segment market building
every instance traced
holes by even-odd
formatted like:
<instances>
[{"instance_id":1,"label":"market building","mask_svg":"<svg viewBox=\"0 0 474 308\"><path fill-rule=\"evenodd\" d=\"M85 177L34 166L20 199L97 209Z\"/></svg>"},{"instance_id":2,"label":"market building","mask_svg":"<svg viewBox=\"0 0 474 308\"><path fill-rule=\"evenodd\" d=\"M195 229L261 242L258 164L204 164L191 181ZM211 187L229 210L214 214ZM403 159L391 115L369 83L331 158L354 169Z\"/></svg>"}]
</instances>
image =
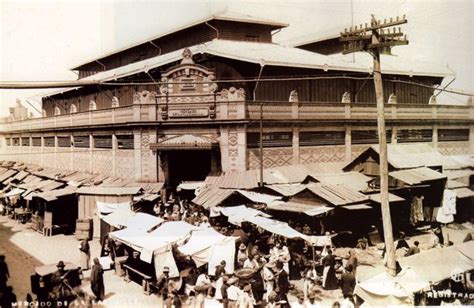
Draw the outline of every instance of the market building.
<instances>
[{"instance_id":1,"label":"market building","mask_svg":"<svg viewBox=\"0 0 474 308\"><path fill-rule=\"evenodd\" d=\"M355 63L322 48L338 44L324 41L312 49L311 44L294 47L279 45L273 41L273 34L289 26L279 22L258 19L245 15L227 12L221 13L102 56L72 68L83 82L101 82L69 89L63 89L45 95L42 99L42 118L15 120L0 124L0 135L2 159L64 170L84 172L143 182L162 182L173 188L183 181L204 180L209 173L258 169L262 161L265 168L299 164L330 162L349 162L377 142L375 94L372 86L370 56L359 55ZM437 100L432 88L454 73L445 67L382 56L388 142L393 143L427 143L444 155L463 155L474 152L474 106L444 105ZM263 155L260 155L260 123L263 128Z\"/></svg>"}]
</instances>

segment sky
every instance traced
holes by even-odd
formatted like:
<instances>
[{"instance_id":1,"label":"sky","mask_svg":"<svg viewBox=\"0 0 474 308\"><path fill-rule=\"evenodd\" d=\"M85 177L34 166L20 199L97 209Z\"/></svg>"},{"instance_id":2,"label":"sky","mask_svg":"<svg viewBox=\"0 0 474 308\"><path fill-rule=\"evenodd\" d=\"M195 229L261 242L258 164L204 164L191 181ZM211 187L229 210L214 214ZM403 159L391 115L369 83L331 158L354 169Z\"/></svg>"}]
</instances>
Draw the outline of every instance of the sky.
<instances>
[{"instance_id":1,"label":"sky","mask_svg":"<svg viewBox=\"0 0 474 308\"><path fill-rule=\"evenodd\" d=\"M474 47L474 0L310 0L261 0L257 1L229 0L208 1L190 0L146 1L90 0L0 0L0 81L56 81L77 79L77 75L68 69L101 55L157 35L223 10L228 10L287 23L291 25L274 36L275 41L284 44L320 37L337 33L352 23L356 24L368 22L372 13L380 19L406 15L409 22L401 28L410 41L408 46L396 47L391 53L417 61L433 62L448 67L456 73L454 82L451 77L444 80L444 85L452 81L449 87L474 93L474 65L473 61ZM39 109L37 96L49 90L0 90L0 116L7 116L9 107L15 104L15 99L20 98L24 104L37 114L34 108ZM467 100L466 96L442 94L438 98L438 103L461 103Z\"/></svg>"}]
</instances>

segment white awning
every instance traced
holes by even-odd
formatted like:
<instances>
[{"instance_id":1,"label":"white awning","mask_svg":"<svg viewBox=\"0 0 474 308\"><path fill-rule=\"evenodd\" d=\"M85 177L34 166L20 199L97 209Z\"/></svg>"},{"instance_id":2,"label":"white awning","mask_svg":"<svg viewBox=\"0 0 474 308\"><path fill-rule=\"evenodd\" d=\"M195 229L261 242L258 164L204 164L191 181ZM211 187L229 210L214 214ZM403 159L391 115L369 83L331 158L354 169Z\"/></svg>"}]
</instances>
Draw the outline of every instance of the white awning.
<instances>
[{"instance_id":1,"label":"white awning","mask_svg":"<svg viewBox=\"0 0 474 308\"><path fill-rule=\"evenodd\" d=\"M8 192L4 194L4 197L11 197L16 196L21 194L26 190L18 188L14 188Z\"/></svg>"}]
</instances>

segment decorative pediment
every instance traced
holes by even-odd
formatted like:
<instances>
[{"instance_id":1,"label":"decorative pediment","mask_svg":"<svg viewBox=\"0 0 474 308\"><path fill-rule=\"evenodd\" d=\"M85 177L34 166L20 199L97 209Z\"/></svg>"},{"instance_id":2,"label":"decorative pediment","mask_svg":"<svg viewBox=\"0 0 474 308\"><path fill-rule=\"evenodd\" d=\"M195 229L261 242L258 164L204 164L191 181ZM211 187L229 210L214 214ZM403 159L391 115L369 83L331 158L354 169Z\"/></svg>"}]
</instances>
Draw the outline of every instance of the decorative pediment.
<instances>
[{"instance_id":1,"label":"decorative pediment","mask_svg":"<svg viewBox=\"0 0 474 308\"><path fill-rule=\"evenodd\" d=\"M195 64L192 58L192 53L190 49L187 48L183 51L181 64L171 68L162 74L160 90L161 95L167 95L171 97L174 95L179 96L179 95L198 94L213 94L217 89L217 84L214 84L215 76L213 71L201 65Z\"/></svg>"}]
</instances>

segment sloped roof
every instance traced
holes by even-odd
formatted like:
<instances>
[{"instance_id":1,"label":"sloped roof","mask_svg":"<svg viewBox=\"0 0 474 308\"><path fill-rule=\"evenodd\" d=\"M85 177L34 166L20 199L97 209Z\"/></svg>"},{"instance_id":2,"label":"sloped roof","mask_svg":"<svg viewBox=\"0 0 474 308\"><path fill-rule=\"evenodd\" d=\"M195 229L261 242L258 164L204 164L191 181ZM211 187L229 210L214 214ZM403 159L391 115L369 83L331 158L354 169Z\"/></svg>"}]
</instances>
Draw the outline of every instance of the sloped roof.
<instances>
[{"instance_id":1,"label":"sloped roof","mask_svg":"<svg viewBox=\"0 0 474 308\"><path fill-rule=\"evenodd\" d=\"M221 174L212 174L208 176L205 180L204 185L209 185L222 188L243 189L251 189L259 187L259 181L258 170L248 170L246 171L232 171Z\"/></svg>"},{"instance_id":2,"label":"sloped roof","mask_svg":"<svg viewBox=\"0 0 474 308\"><path fill-rule=\"evenodd\" d=\"M435 149L426 143L414 143L412 144L387 144L388 163L396 169L407 169L421 167L429 167L442 166L446 158ZM379 145L373 145L367 149L356 157L349 163L344 168L346 171L357 162L368 155L369 153L374 152L379 155Z\"/></svg>"},{"instance_id":3,"label":"sloped roof","mask_svg":"<svg viewBox=\"0 0 474 308\"><path fill-rule=\"evenodd\" d=\"M224 11L215 13L193 21L176 28L165 31L149 38L143 41L137 42L119 49L103 54L96 58L75 66L72 70L78 69L82 66L126 50L149 42L179 31L204 23L214 20L231 21L245 23L249 23L265 25L271 26L275 29L283 28L288 26L288 24L277 21L271 20L249 15L230 11L226 10Z\"/></svg>"},{"instance_id":4,"label":"sloped roof","mask_svg":"<svg viewBox=\"0 0 474 308\"><path fill-rule=\"evenodd\" d=\"M319 183L307 184L307 188L312 192L323 199L336 206L349 204L362 202L368 200L367 196L356 191L344 185L327 185Z\"/></svg>"},{"instance_id":5,"label":"sloped roof","mask_svg":"<svg viewBox=\"0 0 474 308\"><path fill-rule=\"evenodd\" d=\"M342 172L335 174L324 174L312 175L315 179L324 184L339 185L344 185L350 187L355 190L360 191L365 191L368 187L368 182L373 179L359 172Z\"/></svg>"},{"instance_id":6,"label":"sloped roof","mask_svg":"<svg viewBox=\"0 0 474 308\"><path fill-rule=\"evenodd\" d=\"M202 190L192 201L192 202L205 208L211 208L219 205L226 199L232 195L236 191L232 189L223 189L213 186L209 186Z\"/></svg>"},{"instance_id":7,"label":"sloped roof","mask_svg":"<svg viewBox=\"0 0 474 308\"><path fill-rule=\"evenodd\" d=\"M474 191L469 188L465 187L461 187L463 188L457 188L453 189L456 193L456 197L459 198L464 198L473 197L474 195Z\"/></svg>"},{"instance_id":8,"label":"sloped roof","mask_svg":"<svg viewBox=\"0 0 474 308\"><path fill-rule=\"evenodd\" d=\"M294 183L292 184L278 184L266 185L264 186L280 194L281 195L286 197L293 196L301 192L306 189L306 184Z\"/></svg>"},{"instance_id":9,"label":"sloped roof","mask_svg":"<svg viewBox=\"0 0 474 308\"><path fill-rule=\"evenodd\" d=\"M394 171L389 173L389 177L390 176L399 180L409 185L419 184L423 182L435 180L446 179L446 175L445 175L434 170L426 167L419 167L421 168L407 169Z\"/></svg>"}]
</instances>

